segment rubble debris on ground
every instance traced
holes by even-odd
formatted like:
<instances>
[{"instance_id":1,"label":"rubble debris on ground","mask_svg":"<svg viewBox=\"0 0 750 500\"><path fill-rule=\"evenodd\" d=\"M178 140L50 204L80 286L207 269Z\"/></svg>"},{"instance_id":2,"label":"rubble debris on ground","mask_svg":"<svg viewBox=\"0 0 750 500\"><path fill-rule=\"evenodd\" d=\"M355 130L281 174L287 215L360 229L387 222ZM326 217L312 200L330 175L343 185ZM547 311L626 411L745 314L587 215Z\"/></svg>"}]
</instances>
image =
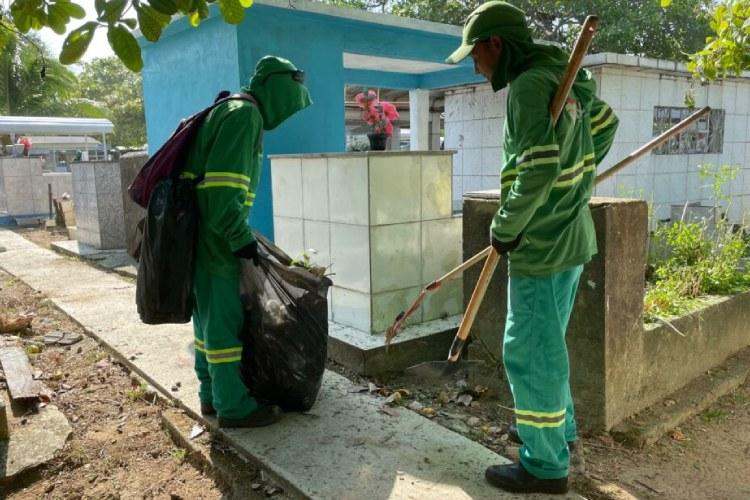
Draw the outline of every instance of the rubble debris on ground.
<instances>
[{"instance_id":1,"label":"rubble debris on ground","mask_svg":"<svg viewBox=\"0 0 750 500\"><path fill-rule=\"evenodd\" d=\"M12 334L24 331L30 328L34 318L33 314L14 315L14 316L7 314L0 314L0 333L5 334Z\"/></svg>"}]
</instances>

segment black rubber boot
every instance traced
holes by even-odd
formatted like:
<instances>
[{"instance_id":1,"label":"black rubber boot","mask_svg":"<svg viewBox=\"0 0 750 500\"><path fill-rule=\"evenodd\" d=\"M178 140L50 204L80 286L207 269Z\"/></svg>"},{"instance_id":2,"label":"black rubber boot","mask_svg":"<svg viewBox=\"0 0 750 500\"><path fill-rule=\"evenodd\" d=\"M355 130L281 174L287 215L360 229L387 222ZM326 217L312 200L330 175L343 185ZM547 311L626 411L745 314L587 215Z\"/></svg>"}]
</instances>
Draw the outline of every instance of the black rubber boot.
<instances>
[{"instance_id":1,"label":"black rubber boot","mask_svg":"<svg viewBox=\"0 0 750 500\"><path fill-rule=\"evenodd\" d=\"M540 479L527 472L520 463L516 464L498 465L487 467L485 474L485 478L491 485L509 492L516 493L533 493L564 494L568 492L568 477L556 479Z\"/></svg>"},{"instance_id":2,"label":"black rubber boot","mask_svg":"<svg viewBox=\"0 0 750 500\"><path fill-rule=\"evenodd\" d=\"M270 406L260 406L247 417L237 419L227 418L220 416L218 418L219 427L226 428L248 428L269 426L281 420L283 412L278 406L272 405Z\"/></svg>"},{"instance_id":3,"label":"black rubber boot","mask_svg":"<svg viewBox=\"0 0 750 500\"><path fill-rule=\"evenodd\" d=\"M216 414L216 411L211 402L201 402L200 405L200 412L202 416L211 416Z\"/></svg>"}]
</instances>

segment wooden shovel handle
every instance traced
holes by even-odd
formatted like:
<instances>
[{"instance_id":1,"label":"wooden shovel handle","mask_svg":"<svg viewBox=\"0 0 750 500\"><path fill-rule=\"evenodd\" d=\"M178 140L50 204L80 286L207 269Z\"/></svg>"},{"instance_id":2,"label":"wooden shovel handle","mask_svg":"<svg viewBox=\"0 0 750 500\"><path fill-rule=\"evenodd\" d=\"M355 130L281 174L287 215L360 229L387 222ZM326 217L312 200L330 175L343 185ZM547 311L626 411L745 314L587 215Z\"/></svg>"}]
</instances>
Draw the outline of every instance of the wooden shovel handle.
<instances>
[{"instance_id":1,"label":"wooden shovel handle","mask_svg":"<svg viewBox=\"0 0 750 500\"><path fill-rule=\"evenodd\" d=\"M477 313L500 258L499 254L494 248L490 247L490 252L486 259L481 273L453 342L449 354L448 361L457 362L462 350Z\"/></svg>"},{"instance_id":2,"label":"wooden shovel handle","mask_svg":"<svg viewBox=\"0 0 750 500\"><path fill-rule=\"evenodd\" d=\"M553 118L553 122L556 123L564 107L571 89L582 64L583 59L588 51L590 45L599 23L598 16L587 16L575 44L559 86L553 99L550 109Z\"/></svg>"}]
</instances>

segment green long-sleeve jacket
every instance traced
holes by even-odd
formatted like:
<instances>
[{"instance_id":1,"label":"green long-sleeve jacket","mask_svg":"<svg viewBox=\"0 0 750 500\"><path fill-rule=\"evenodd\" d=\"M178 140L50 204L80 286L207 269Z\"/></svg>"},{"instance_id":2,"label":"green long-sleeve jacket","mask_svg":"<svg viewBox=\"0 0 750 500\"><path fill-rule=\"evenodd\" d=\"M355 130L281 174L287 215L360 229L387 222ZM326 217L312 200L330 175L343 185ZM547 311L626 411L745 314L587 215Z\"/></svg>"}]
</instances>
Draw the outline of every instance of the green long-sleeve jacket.
<instances>
[{"instance_id":1,"label":"green long-sleeve jacket","mask_svg":"<svg viewBox=\"0 0 750 500\"><path fill-rule=\"evenodd\" d=\"M619 121L610 107L595 96L596 86L588 71L581 71L555 128L549 109L563 70L559 67L540 65L526 70L513 80L509 87L504 137L504 165L501 172L501 205L493 219L491 230L493 237L504 242L514 241L521 234L520 245L508 254L510 275L547 276L589 261L597 251L595 230L588 206L596 173L596 168L610 149Z\"/></svg>"},{"instance_id":2,"label":"green long-sleeve jacket","mask_svg":"<svg viewBox=\"0 0 750 500\"><path fill-rule=\"evenodd\" d=\"M200 216L197 247L197 264L211 273L227 277L239 275L240 263L234 252L254 241L253 233L247 221L254 203L262 169L262 132L275 129L288 118L312 104L309 92L303 83L304 75L290 61L274 56L267 56L260 59L248 86L242 89L257 100L257 105L245 100L230 100L217 106L208 115L198 132L187 159L187 166L182 175L197 179L197 199Z\"/></svg>"},{"instance_id":3,"label":"green long-sleeve jacket","mask_svg":"<svg viewBox=\"0 0 750 500\"><path fill-rule=\"evenodd\" d=\"M188 158L188 166L183 176L203 178L197 185L197 199L200 216L197 247L198 262L217 275L230 276L239 273L239 261L232 253L255 240L247 221L253 204L261 173L261 135L263 128L263 120L257 107L248 101L232 100L218 106L211 111L199 131Z\"/></svg>"}]
</instances>

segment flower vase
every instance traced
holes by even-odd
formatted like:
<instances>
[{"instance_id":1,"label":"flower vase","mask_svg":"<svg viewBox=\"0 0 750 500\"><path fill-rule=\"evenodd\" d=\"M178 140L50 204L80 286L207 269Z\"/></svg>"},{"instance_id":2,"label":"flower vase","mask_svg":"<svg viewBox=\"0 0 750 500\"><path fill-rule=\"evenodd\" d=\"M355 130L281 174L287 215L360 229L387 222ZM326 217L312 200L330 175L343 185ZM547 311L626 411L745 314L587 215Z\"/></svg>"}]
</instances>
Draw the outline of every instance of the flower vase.
<instances>
[{"instance_id":1,"label":"flower vase","mask_svg":"<svg viewBox=\"0 0 750 500\"><path fill-rule=\"evenodd\" d=\"M370 150L375 151L382 151L386 150L387 139L387 135L384 133L369 133L368 137L370 144Z\"/></svg>"}]
</instances>

